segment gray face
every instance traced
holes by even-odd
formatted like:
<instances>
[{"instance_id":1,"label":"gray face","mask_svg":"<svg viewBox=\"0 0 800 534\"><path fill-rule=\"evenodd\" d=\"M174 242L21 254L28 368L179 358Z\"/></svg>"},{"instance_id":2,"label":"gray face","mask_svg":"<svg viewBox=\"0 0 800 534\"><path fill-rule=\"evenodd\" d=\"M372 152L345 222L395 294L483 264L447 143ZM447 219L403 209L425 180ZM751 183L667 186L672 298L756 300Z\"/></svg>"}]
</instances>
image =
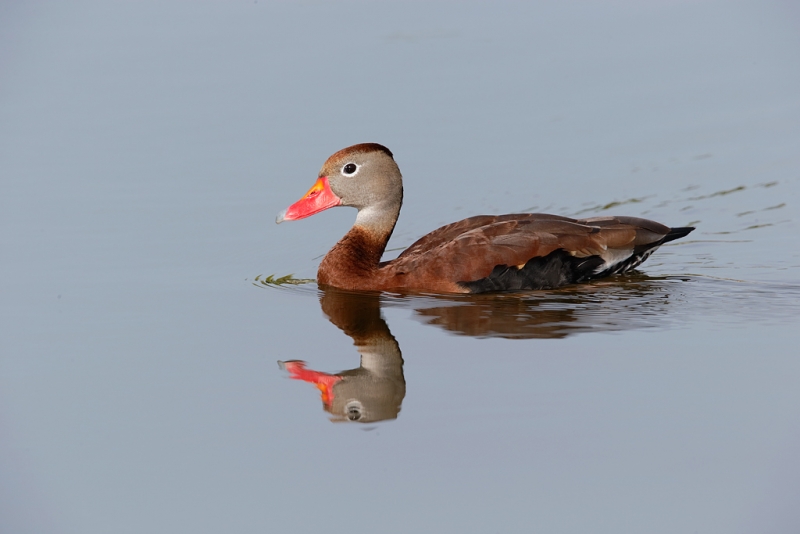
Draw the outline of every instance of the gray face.
<instances>
[{"instance_id":1,"label":"gray face","mask_svg":"<svg viewBox=\"0 0 800 534\"><path fill-rule=\"evenodd\" d=\"M330 411L335 420L365 423L396 419L400 411L405 394L406 385L401 368L399 373L392 376L377 376L373 373L363 368L346 371L341 381L333 386L334 398Z\"/></svg>"},{"instance_id":2,"label":"gray face","mask_svg":"<svg viewBox=\"0 0 800 534\"><path fill-rule=\"evenodd\" d=\"M359 210L384 204L395 204L402 200L402 178L398 167L393 158L382 150L357 150L352 147L336 153L325 162L319 175L328 177L331 189L342 201L342 205L355 207Z\"/></svg>"}]
</instances>

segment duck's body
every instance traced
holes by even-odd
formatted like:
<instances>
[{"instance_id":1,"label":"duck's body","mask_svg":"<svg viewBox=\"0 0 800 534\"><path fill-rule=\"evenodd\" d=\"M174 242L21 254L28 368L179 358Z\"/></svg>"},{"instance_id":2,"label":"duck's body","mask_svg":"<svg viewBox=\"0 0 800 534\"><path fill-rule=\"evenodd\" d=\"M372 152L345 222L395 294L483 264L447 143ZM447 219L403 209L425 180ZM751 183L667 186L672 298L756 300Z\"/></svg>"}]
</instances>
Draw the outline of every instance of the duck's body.
<instances>
[{"instance_id":1,"label":"duck's body","mask_svg":"<svg viewBox=\"0 0 800 534\"><path fill-rule=\"evenodd\" d=\"M318 284L357 290L410 290L460 293L553 288L629 271L639 265L662 244L685 236L695 228L670 228L654 221L631 217L601 217L579 220L547 214L517 214L471 217L442 227L421 238L391 262L380 261L397 220L402 202L402 178L391 152L380 144L353 145L332 155L323 166L316 184L303 198L279 215L277 222L303 218L338 205L355 206L359 211L354 226L322 260L318 272Z\"/></svg>"}]
</instances>

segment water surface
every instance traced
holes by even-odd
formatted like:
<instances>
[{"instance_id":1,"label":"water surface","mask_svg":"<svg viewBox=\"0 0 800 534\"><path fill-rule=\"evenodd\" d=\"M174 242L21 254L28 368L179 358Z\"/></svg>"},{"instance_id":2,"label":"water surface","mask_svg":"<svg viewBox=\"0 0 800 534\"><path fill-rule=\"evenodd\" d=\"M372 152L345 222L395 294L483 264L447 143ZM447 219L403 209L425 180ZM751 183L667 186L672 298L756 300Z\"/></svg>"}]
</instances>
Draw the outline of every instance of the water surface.
<instances>
[{"instance_id":1,"label":"water surface","mask_svg":"<svg viewBox=\"0 0 800 534\"><path fill-rule=\"evenodd\" d=\"M795 505L800 494L800 362L797 357L800 298L800 68L800 13L788 4L759 2L535 3L489 6L462 2L5 3L0 9L0 244L0 531L5 532L678 532L796 532L800 527ZM320 258L353 222L354 211L339 208L293 224L273 225L275 214L306 192L329 153L366 140L390 146L405 176L405 202L388 257L439 225L471 215L539 210L569 216L625 214L698 229L691 236L663 247L632 275L554 291L482 296L359 294L263 282L269 275L313 278Z\"/></svg>"}]
</instances>

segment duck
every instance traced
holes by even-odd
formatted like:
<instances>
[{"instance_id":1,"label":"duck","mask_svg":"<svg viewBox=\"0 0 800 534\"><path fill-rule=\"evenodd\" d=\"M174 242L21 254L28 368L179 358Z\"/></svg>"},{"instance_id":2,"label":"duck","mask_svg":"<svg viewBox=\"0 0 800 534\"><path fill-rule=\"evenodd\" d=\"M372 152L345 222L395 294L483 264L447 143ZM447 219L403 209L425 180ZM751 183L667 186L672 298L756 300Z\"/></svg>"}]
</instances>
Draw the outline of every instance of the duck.
<instances>
[{"instance_id":1,"label":"duck","mask_svg":"<svg viewBox=\"0 0 800 534\"><path fill-rule=\"evenodd\" d=\"M380 143L361 143L339 150L325 161L314 184L302 198L277 215L276 223L306 218L333 207L346 206L358 209L354 224L323 258L319 265L317 279L318 285L357 291L377 291L451 293L481 293L553 289L629 272L637 267L663 244L686 237L695 227L669 227L649 219L621 216L604 216L581 219L538 213L520 213L500 215L478 215L445 225L418 239L393 260L382 261L383 254L397 222L403 201L402 175L391 151Z\"/></svg>"}]
</instances>

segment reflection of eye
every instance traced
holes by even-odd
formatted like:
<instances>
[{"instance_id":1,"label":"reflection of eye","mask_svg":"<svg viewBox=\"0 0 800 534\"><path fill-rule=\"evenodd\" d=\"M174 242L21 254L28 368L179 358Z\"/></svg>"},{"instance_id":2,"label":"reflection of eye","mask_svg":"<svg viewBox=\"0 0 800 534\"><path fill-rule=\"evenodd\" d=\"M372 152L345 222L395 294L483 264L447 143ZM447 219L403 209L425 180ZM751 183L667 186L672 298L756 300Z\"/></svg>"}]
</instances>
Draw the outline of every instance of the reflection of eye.
<instances>
[{"instance_id":1,"label":"reflection of eye","mask_svg":"<svg viewBox=\"0 0 800 534\"><path fill-rule=\"evenodd\" d=\"M352 400L346 404L345 409L345 415L349 420L353 421L357 421L362 418L363 412L363 406L358 400Z\"/></svg>"},{"instance_id":2,"label":"reflection of eye","mask_svg":"<svg viewBox=\"0 0 800 534\"><path fill-rule=\"evenodd\" d=\"M357 165L353 163L349 163L344 166L342 170L343 174L348 175L352 175L356 173L358 169Z\"/></svg>"}]
</instances>

